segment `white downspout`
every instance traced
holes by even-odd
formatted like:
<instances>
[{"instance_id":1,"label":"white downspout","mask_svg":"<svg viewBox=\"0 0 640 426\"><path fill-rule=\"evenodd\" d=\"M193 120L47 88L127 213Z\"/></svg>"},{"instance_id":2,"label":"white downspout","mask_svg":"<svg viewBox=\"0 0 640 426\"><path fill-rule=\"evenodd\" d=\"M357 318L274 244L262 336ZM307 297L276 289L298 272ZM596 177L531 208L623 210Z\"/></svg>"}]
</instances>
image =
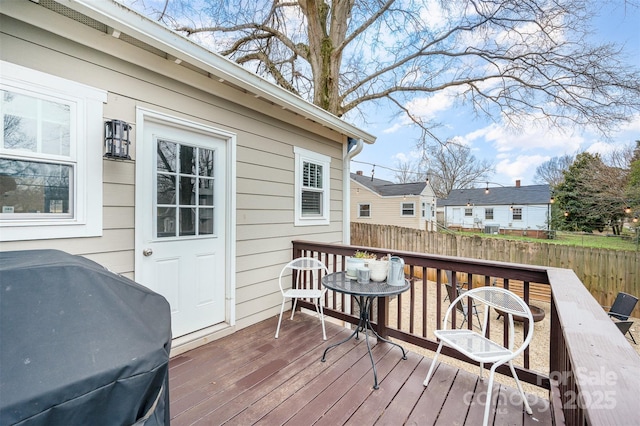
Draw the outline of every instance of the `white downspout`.
<instances>
[{"instance_id":1,"label":"white downspout","mask_svg":"<svg viewBox=\"0 0 640 426\"><path fill-rule=\"evenodd\" d=\"M350 163L351 159L360 153L363 148L363 143L362 139L358 139L354 150L348 151L348 144L346 144L344 149L345 153L343 161L343 244L350 244Z\"/></svg>"}]
</instances>

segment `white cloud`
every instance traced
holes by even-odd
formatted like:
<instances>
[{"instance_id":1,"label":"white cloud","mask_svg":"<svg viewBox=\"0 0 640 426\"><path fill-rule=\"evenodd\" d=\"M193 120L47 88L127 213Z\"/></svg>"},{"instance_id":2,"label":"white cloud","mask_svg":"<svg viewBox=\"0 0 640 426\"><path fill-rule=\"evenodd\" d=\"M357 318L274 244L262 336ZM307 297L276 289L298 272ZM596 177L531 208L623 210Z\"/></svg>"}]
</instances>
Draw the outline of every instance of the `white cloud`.
<instances>
[{"instance_id":1,"label":"white cloud","mask_svg":"<svg viewBox=\"0 0 640 426\"><path fill-rule=\"evenodd\" d=\"M572 153L578 150L584 141L584 137L577 135L564 133L560 129L545 127L533 127L517 130L511 130L506 126L493 123L486 127L474 131L462 137L472 142L483 139L492 144L495 149L499 152L507 152L516 150L525 151L537 149L543 149L549 151L559 151L567 153Z\"/></svg>"},{"instance_id":2,"label":"white cloud","mask_svg":"<svg viewBox=\"0 0 640 426\"><path fill-rule=\"evenodd\" d=\"M408 102L405 106L411 113L426 120L434 119L437 113L447 110L452 107L456 99L456 97L461 89L455 88L448 88L426 97L417 97Z\"/></svg>"},{"instance_id":3,"label":"white cloud","mask_svg":"<svg viewBox=\"0 0 640 426\"><path fill-rule=\"evenodd\" d=\"M496 171L500 174L507 176L513 183L516 180L531 180L533 176L532 172L541 164L548 160L551 157L540 155L519 155L514 159L510 157L507 157L501 160L496 166Z\"/></svg>"},{"instance_id":4,"label":"white cloud","mask_svg":"<svg viewBox=\"0 0 640 426\"><path fill-rule=\"evenodd\" d=\"M396 132L402 129L406 126L407 123L406 123L399 122L394 124L390 127L382 130L382 133L387 134L395 133ZM405 120L400 120L403 121Z\"/></svg>"},{"instance_id":5,"label":"white cloud","mask_svg":"<svg viewBox=\"0 0 640 426\"><path fill-rule=\"evenodd\" d=\"M640 114L636 114L638 115L633 116L629 122L622 125L620 130L622 131L620 132L640 132Z\"/></svg>"}]
</instances>

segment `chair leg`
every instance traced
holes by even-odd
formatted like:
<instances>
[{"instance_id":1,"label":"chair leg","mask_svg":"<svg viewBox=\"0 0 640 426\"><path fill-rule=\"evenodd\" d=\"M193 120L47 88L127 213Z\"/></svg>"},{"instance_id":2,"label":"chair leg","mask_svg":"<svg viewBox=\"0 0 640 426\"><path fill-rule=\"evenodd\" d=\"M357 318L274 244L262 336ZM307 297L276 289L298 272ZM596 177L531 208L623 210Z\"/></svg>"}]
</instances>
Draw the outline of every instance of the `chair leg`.
<instances>
[{"instance_id":1,"label":"chair leg","mask_svg":"<svg viewBox=\"0 0 640 426\"><path fill-rule=\"evenodd\" d=\"M281 309L278 322L275 338L278 338L282 318L286 301L286 298L283 298L283 303L282 301Z\"/></svg>"},{"instance_id":2,"label":"chair leg","mask_svg":"<svg viewBox=\"0 0 640 426\"><path fill-rule=\"evenodd\" d=\"M323 333L323 340L327 340L325 327L323 311L323 308L320 300L318 298L316 305L316 310L318 310L318 305L319 307L319 313L322 327Z\"/></svg>"},{"instance_id":3,"label":"chair leg","mask_svg":"<svg viewBox=\"0 0 640 426\"><path fill-rule=\"evenodd\" d=\"M513 366L512 361L509 361L508 364L512 374L516 382L519 391L523 400L527 413L530 415L532 414L532 409L531 409L527 399L520 382Z\"/></svg>"},{"instance_id":4,"label":"chair leg","mask_svg":"<svg viewBox=\"0 0 640 426\"><path fill-rule=\"evenodd\" d=\"M430 379L435 368L436 362L437 364L437 359L441 351L443 345L442 341L438 347L431 364L430 368L426 377L423 383L424 386L427 386Z\"/></svg>"},{"instance_id":5,"label":"chair leg","mask_svg":"<svg viewBox=\"0 0 640 426\"><path fill-rule=\"evenodd\" d=\"M490 370L490 372L487 390L487 394L485 404L485 409L483 419L483 426L487 426L488 424L489 414L492 403L491 396L492 398L492 389L494 378L495 369L497 366L495 363Z\"/></svg>"},{"instance_id":6,"label":"chair leg","mask_svg":"<svg viewBox=\"0 0 640 426\"><path fill-rule=\"evenodd\" d=\"M291 317L290 319L292 320L293 319L297 304L297 298L293 298L292 312Z\"/></svg>"},{"instance_id":7,"label":"chair leg","mask_svg":"<svg viewBox=\"0 0 640 426\"><path fill-rule=\"evenodd\" d=\"M633 335L629 329L628 333L630 336L634 344L637 345L636 341L635 340Z\"/></svg>"}]
</instances>

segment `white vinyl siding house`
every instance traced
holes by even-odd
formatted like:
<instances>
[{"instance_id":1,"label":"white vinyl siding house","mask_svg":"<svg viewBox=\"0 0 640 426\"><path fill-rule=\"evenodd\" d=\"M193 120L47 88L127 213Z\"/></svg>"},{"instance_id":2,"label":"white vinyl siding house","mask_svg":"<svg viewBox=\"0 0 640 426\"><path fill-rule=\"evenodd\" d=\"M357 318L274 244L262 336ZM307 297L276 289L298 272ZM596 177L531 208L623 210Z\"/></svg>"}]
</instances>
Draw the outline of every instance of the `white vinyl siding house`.
<instances>
[{"instance_id":1,"label":"white vinyl siding house","mask_svg":"<svg viewBox=\"0 0 640 426\"><path fill-rule=\"evenodd\" d=\"M435 230L435 196L431 187L425 183L395 184L389 181L368 177L361 174L351 173L350 195L351 209L351 221L356 222L399 226L418 229Z\"/></svg>"},{"instance_id":2,"label":"white vinyl siding house","mask_svg":"<svg viewBox=\"0 0 640 426\"><path fill-rule=\"evenodd\" d=\"M518 181L515 187L493 187L487 195L485 188L460 189L452 191L447 199L438 199L438 207L445 226L452 228L482 232L493 233L497 232L524 235L536 235L542 237L548 229L548 217L550 213L550 190L548 185L542 185L520 186Z\"/></svg>"},{"instance_id":3,"label":"white vinyl siding house","mask_svg":"<svg viewBox=\"0 0 640 426\"><path fill-rule=\"evenodd\" d=\"M217 280L215 289L205 280L192 280L201 286L194 290L220 303L221 319L174 340L174 350L183 351L277 314L282 300L278 284L279 271L291 258L291 240L304 239L339 243L348 242L348 186L348 139L371 144L376 138L247 71L113 1L46 1L39 2L19 1L3 2L0 12L0 54L3 90L10 86L12 93L27 93L37 99L68 107L71 138L45 141L28 150L0 149L0 160L58 164L73 174L67 197L47 197L46 208L27 207L25 217L17 204L19 176L5 164L0 171L4 199L14 197L0 215L2 250L57 249L91 258L111 270L147 285L148 277L158 277L149 284L173 292L154 281L170 282L171 262L162 262L180 254L196 244L211 240L218 244L192 271L203 269ZM153 161L163 140L185 147L216 166L208 173L163 169ZM130 160L104 159L104 122L120 119L132 126ZM169 182L173 179L186 182L186 198L172 199L173 191L153 180ZM173 232L179 220L197 209L199 213L183 223L195 226L168 238L157 229ZM67 128L64 120L58 118L57 129ZM40 204L45 207L45 196L40 194ZM189 186L189 180L203 183ZM35 217L41 224L29 223ZM49 147L60 148L55 154ZM7 72L13 66L17 73Z\"/></svg>"}]
</instances>

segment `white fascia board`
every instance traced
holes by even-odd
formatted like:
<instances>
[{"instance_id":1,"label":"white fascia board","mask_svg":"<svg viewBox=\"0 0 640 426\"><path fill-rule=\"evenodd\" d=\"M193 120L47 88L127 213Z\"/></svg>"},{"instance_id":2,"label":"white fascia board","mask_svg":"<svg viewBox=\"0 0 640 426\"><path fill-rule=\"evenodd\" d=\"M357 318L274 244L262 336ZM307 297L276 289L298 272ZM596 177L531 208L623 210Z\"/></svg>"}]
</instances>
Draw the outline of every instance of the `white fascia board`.
<instances>
[{"instance_id":1,"label":"white fascia board","mask_svg":"<svg viewBox=\"0 0 640 426\"><path fill-rule=\"evenodd\" d=\"M55 0L56 2L105 24L109 27L138 39L179 59L190 63L253 94L268 100L282 107L340 133L370 144L375 143L376 137L354 126L318 107L247 70L234 62L197 44L177 33L157 23L113 0Z\"/></svg>"}]
</instances>

